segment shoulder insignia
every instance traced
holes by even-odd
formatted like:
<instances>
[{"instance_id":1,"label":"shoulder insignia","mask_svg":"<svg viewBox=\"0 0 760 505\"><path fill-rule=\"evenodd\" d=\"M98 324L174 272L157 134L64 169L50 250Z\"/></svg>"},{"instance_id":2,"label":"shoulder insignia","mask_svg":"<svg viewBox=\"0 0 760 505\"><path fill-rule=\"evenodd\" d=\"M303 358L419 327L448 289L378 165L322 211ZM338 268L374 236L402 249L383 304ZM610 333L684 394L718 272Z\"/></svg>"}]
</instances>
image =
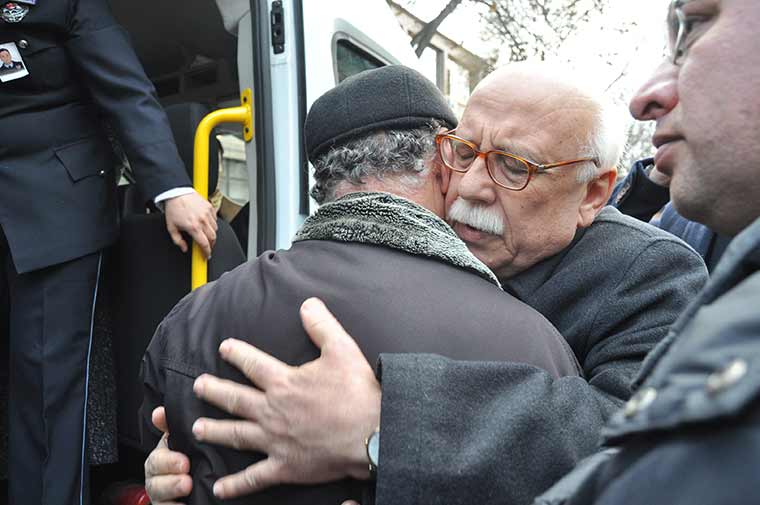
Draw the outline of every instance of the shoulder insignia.
<instances>
[{"instance_id":1,"label":"shoulder insignia","mask_svg":"<svg viewBox=\"0 0 760 505\"><path fill-rule=\"evenodd\" d=\"M23 20L29 11L29 6L16 2L8 2L4 4L0 10L0 19L8 23L17 23Z\"/></svg>"}]
</instances>

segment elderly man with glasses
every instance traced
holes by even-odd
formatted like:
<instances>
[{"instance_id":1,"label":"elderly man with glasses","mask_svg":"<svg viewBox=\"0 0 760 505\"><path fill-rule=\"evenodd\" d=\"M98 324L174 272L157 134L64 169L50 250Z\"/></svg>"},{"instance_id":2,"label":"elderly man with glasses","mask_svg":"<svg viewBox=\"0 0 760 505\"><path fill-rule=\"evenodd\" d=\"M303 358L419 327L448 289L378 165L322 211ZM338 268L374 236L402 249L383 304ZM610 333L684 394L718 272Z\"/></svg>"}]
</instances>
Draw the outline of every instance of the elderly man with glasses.
<instances>
[{"instance_id":1,"label":"elderly man with glasses","mask_svg":"<svg viewBox=\"0 0 760 505\"><path fill-rule=\"evenodd\" d=\"M496 273L505 288L546 316L564 335L584 370L584 377L552 379L540 370L511 363L463 363L429 355L385 354L379 360L380 381L362 385L349 395L341 388L325 388L326 377L356 383L343 364L364 360L361 355L331 352L332 344L322 345L322 357L308 366L293 370L242 344L232 343L224 354L234 363L248 362L251 380L260 386L272 379L295 385L280 391L231 390L210 376L199 379L197 393L218 405L285 405L275 414L254 407L235 433L209 418L198 422L202 441L239 445L242 431L263 434L245 443L269 454L268 464L253 465L238 475L218 481L219 496L230 497L281 482L309 482L320 475L319 468L347 468L362 461L338 454L332 448L357 446L345 426L362 426L369 436L379 423L381 444L376 486L376 503L494 503L527 504L597 447L598 434L605 421L631 394L629 385L646 354L664 337L670 325L707 280L701 258L678 238L605 206L613 188L624 129L610 106L546 65L511 65L488 76L475 90L456 129L442 132L436 137L448 221L470 251ZM283 436L276 434L284 424L293 428L296 419L305 419L321 433L294 437L292 428ZM367 395L354 393L379 387L382 392L380 418L375 417ZM279 394L286 390L290 400L281 403ZM345 335L330 335L338 342Z\"/></svg>"}]
</instances>

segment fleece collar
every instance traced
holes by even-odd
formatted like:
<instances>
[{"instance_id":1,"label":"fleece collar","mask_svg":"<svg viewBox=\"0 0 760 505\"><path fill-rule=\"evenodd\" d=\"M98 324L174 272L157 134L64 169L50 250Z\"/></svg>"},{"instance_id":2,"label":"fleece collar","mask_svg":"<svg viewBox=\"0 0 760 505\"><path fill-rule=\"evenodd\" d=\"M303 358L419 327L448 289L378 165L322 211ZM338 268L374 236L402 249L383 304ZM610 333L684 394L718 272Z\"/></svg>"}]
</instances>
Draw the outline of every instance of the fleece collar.
<instances>
[{"instance_id":1,"label":"fleece collar","mask_svg":"<svg viewBox=\"0 0 760 505\"><path fill-rule=\"evenodd\" d=\"M471 271L495 285L501 287L493 272L469 252L465 245L442 219L426 209L410 201L387 193L377 192L358 192L349 194L335 201L322 205L315 214L309 217L296 235L294 242L309 240L327 240L368 244L387 247L411 254L430 258Z\"/></svg>"}]
</instances>

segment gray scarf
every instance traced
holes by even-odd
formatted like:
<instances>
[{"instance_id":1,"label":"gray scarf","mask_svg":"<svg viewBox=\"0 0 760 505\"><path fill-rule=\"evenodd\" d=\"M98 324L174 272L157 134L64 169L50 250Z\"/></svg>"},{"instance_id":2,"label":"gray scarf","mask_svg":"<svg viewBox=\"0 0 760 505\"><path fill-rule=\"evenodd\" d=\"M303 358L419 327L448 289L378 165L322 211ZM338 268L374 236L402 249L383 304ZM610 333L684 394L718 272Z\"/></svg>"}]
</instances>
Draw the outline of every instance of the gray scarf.
<instances>
[{"instance_id":1,"label":"gray scarf","mask_svg":"<svg viewBox=\"0 0 760 505\"><path fill-rule=\"evenodd\" d=\"M349 194L335 201L322 205L315 214L309 217L294 238L294 242L309 240L328 240L384 246L414 255L428 257L472 272L494 284L501 287L493 272L469 252L465 245L444 221L428 210L410 201L387 193L377 192L358 192Z\"/></svg>"}]
</instances>

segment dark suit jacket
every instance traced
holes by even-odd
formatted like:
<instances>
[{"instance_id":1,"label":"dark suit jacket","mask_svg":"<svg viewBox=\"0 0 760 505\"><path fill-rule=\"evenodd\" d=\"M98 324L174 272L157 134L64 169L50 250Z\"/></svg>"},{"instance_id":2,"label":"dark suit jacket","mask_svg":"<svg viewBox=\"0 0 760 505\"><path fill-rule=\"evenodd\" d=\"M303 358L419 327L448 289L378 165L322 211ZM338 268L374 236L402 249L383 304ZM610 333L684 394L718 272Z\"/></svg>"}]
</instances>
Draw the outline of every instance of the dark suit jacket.
<instances>
[{"instance_id":1,"label":"dark suit jacket","mask_svg":"<svg viewBox=\"0 0 760 505\"><path fill-rule=\"evenodd\" d=\"M267 252L185 297L162 322L143 359L143 376L147 390L142 410L143 425L153 437L145 441L147 447L155 446L158 436L149 419L153 407L165 404L170 430L170 445L191 457L194 482L193 494L185 503L196 505L216 503L210 490L216 478L243 469L262 456L195 442L190 427L199 416L230 417L196 398L191 386L198 375L207 372L242 383L249 382L239 372L218 358L219 343L229 336L244 340L295 366L318 357L318 351L304 332L297 311L307 297L320 296L354 338L371 364L381 352L416 352L435 353L461 360L512 361L521 370L543 370L547 377L578 376L578 365L567 344L549 322L531 308L469 271L433 259L374 245L317 240L308 240L295 243L289 251ZM230 503L336 505L348 498L360 499L364 505L372 503L363 494L365 483L347 481L318 486L283 486ZM467 412L453 412L449 415L469 419L475 429L479 421ZM434 431L435 423L426 426Z\"/></svg>"},{"instance_id":2,"label":"dark suit jacket","mask_svg":"<svg viewBox=\"0 0 760 505\"><path fill-rule=\"evenodd\" d=\"M114 22L106 0L57 0L38 2L19 23L0 22L0 41L27 41L26 48L19 50L31 75L0 84L0 223L7 237L16 269L20 272L27 272L82 256L111 244L117 236L116 171L111 146L101 127L101 119L105 118L111 125L125 150L146 201L171 188L191 185L177 151L166 117L154 94L154 90L129 43L127 33Z\"/></svg>"}]
</instances>

